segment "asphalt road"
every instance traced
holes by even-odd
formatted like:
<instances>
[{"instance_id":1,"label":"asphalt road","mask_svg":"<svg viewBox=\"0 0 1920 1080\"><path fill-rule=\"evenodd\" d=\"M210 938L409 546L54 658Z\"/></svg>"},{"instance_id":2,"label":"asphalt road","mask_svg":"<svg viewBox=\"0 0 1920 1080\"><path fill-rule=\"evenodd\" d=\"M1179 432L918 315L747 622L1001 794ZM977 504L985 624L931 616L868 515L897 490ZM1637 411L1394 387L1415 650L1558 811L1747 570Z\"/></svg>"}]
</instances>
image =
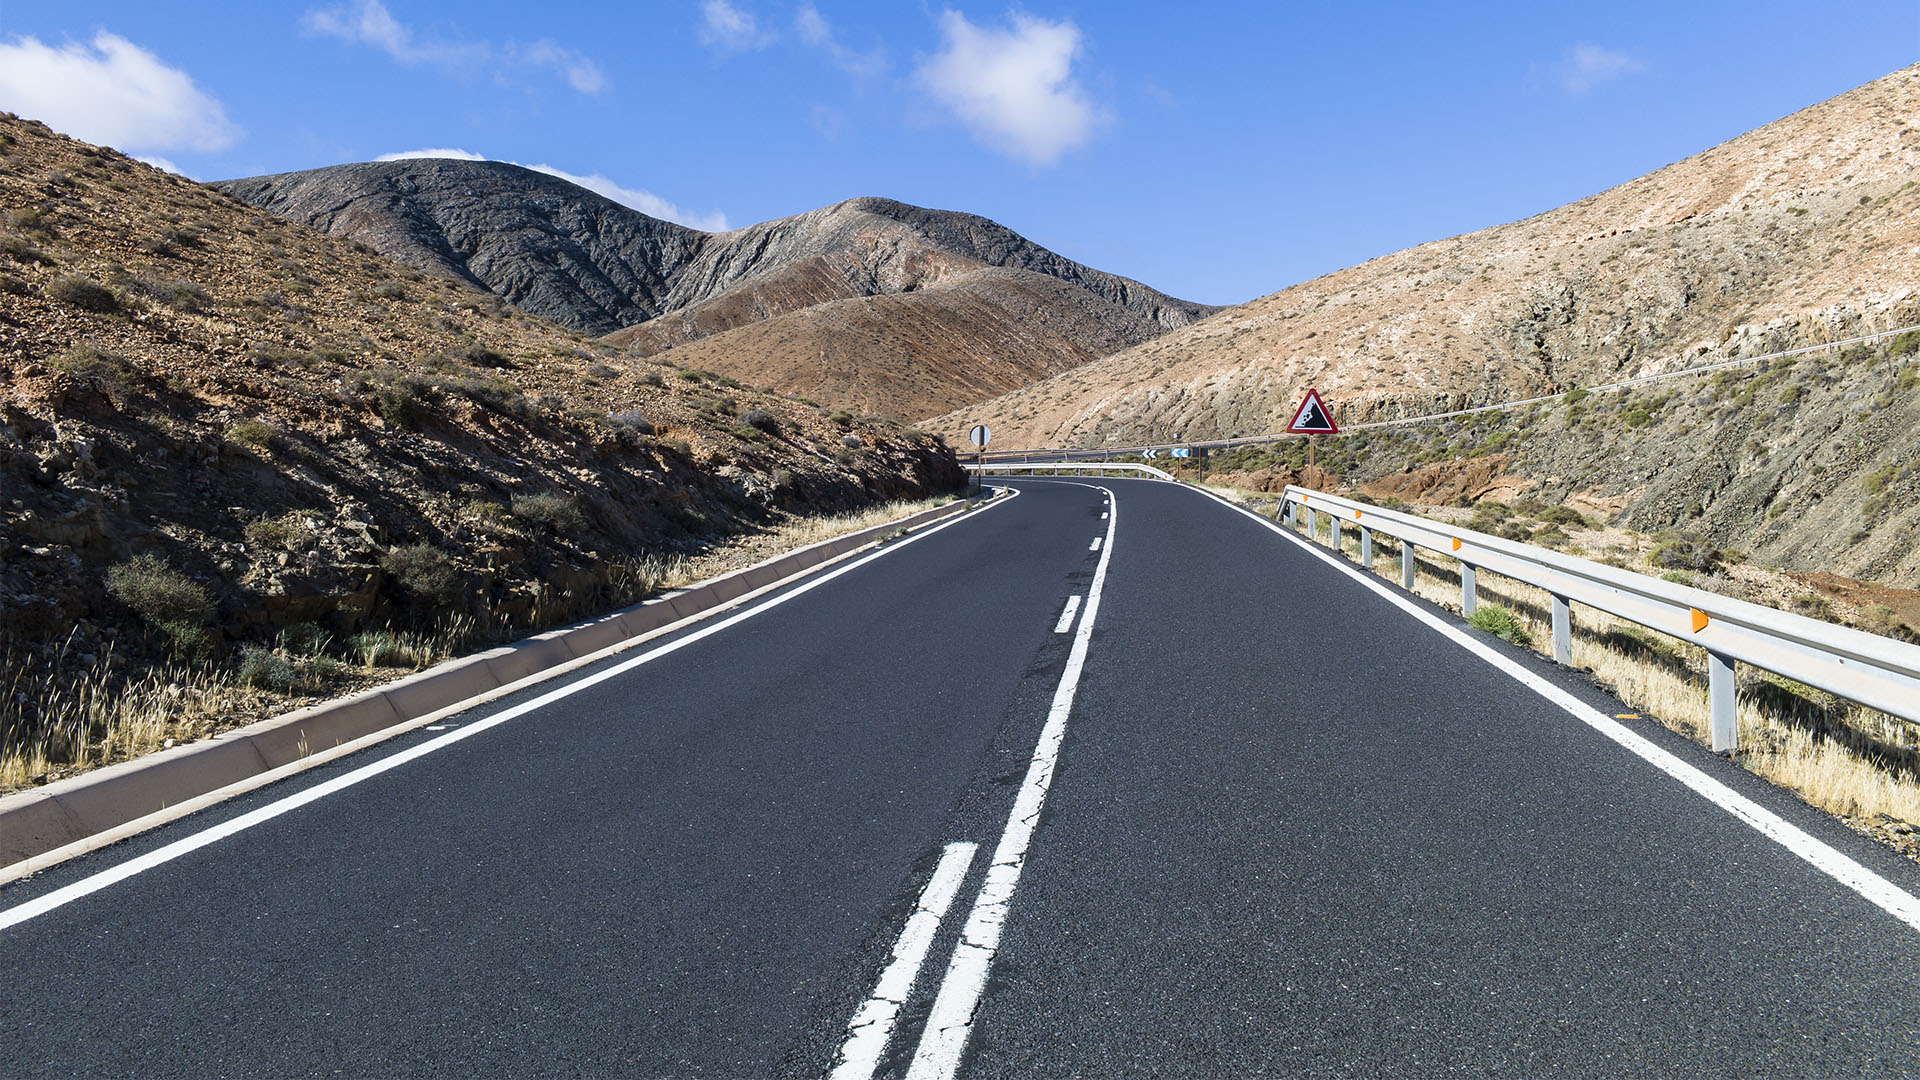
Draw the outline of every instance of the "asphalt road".
<instances>
[{"instance_id":1,"label":"asphalt road","mask_svg":"<svg viewBox=\"0 0 1920 1080\"><path fill-rule=\"evenodd\" d=\"M567 677L576 692L465 738L461 732L557 688L549 683L0 889L0 918L199 833L412 750L432 751L0 931L0 1076L532 1076L818 1077L827 1075L1098 1076L1912 1076L1920 1068L1920 932L1297 544L1194 491L1146 481L1013 482L1023 493L844 570L757 601L732 625L701 624ZM1920 869L1648 722L1632 730L1912 894ZM1516 652L1524 668L1612 714L1623 709L1570 673ZM848 1029L878 1003L897 1020L870 1062ZM939 918L924 907L938 867L960 875Z\"/></svg>"}]
</instances>

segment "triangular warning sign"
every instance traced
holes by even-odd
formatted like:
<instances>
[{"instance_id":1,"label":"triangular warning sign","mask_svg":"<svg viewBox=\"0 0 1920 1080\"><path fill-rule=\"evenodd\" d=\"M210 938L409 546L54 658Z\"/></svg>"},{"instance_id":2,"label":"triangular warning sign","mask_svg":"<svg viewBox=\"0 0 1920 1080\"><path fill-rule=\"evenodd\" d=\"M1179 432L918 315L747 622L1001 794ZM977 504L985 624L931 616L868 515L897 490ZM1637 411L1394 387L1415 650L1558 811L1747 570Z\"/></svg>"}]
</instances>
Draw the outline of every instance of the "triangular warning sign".
<instances>
[{"instance_id":1,"label":"triangular warning sign","mask_svg":"<svg viewBox=\"0 0 1920 1080\"><path fill-rule=\"evenodd\" d=\"M1305 434L1332 434L1340 431L1331 418L1331 414L1315 389L1309 388L1286 433Z\"/></svg>"}]
</instances>

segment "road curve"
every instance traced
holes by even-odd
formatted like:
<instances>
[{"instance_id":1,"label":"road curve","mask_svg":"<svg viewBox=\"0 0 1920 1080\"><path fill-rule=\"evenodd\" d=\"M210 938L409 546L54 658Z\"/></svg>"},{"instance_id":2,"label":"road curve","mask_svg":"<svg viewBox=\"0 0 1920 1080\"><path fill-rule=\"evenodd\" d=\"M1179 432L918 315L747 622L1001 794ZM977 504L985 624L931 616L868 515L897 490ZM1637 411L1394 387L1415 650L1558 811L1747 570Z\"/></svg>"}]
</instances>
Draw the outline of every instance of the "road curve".
<instances>
[{"instance_id":1,"label":"road curve","mask_svg":"<svg viewBox=\"0 0 1920 1080\"><path fill-rule=\"evenodd\" d=\"M669 638L0 889L0 1073L9 1076L829 1076L1589 1076L1914 1075L1920 1066L1920 932L1284 535L1192 489L1150 481L1030 481L1012 499ZM1855 860L1889 889L1920 892L1917 868L1655 725L1628 721L1638 735ZM1614 714L1622 708L1569 673L1514 652L1533 677ZM174 847L210 829L234 830L190 851Z\"/></svg>"}]
</instances>

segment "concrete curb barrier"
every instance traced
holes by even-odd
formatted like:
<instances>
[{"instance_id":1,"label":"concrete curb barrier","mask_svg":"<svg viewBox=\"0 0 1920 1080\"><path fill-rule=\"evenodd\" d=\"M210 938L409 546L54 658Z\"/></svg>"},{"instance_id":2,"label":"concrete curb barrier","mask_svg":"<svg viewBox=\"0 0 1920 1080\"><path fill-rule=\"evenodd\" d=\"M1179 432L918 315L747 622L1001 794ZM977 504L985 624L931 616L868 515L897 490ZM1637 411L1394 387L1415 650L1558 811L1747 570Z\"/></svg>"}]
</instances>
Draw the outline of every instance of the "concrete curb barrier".
<instances>
[{"instance_id":1,"label":"concrete curb barrier","mask_svg":"<svg viewBox=\"0 0 1920 1080\"><path fill-rule=\"evenodd\" d=\"M397 734L422 718L478 703L478 699L513 685L531 682L676 623L719 609L748 594L789 580L900 531L928 524L979 505L979 499L962 499L891 522L807 546L591 620L528 637L516 643L448 661L394 682L0 799L0 884L43 868L113 838L129 824L384 731Z\"/></svg>"}]
</instances>

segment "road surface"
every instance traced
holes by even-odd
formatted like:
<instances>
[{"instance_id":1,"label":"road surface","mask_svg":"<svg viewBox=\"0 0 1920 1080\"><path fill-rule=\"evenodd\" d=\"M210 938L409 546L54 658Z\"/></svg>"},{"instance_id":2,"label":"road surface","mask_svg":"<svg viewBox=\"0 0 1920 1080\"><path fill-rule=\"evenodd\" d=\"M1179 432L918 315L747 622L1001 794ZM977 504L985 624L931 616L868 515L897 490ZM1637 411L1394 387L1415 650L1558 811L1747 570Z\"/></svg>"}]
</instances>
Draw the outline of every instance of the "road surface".
<instances>
[{"instance_id":1,"label":"road surface","mask_svg":"<svg viewBox=\"0 0 1920 1080\"><path fill-rule=\"evenodd\" d=\"M1362 582L1306 545L1194 490L1148 480L1009 481L1019 495L566 676L0 889L0 1076L902 1076L1915 1076L1920 1064L1920 929L1893 909L1920 890L1920 869L1650 722L1584 720L1625 710L1570 672L1460 628L1457 619ZM1755 806L1865 875L1853 877L1752 824Z\"/></svg>"}]
</instances>

